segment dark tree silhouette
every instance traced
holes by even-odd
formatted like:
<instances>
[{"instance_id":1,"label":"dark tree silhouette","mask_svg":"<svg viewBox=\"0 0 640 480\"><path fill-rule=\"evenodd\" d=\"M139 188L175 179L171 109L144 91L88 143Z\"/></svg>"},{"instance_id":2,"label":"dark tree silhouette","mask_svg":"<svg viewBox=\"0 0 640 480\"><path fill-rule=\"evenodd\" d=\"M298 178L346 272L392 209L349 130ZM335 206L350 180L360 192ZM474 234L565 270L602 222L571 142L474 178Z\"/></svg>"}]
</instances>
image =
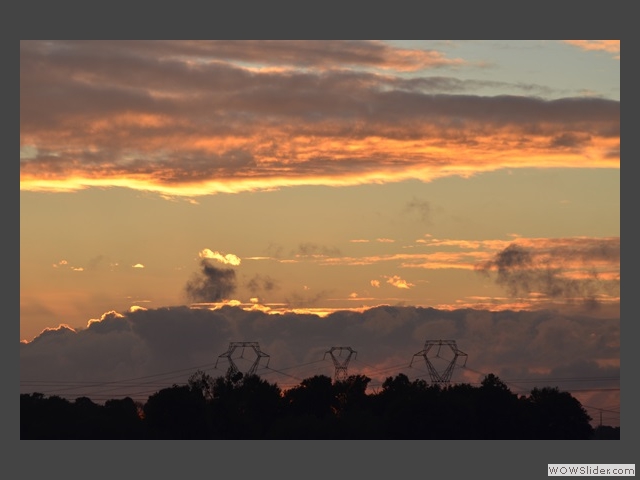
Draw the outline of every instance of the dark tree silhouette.
<instances>
[{"instance_id":1,"label":"dark tree silhouette","mask_svg":"<svg viewBox=\"0 0 640 480\"><path fill-rule=\"evenodd\" d=\"M620 440L620 427L615 427L603 425L599 425L599 426L595 428L593 434L591 438L597 440Z\"/></svg>"},{"instance_id":2,"label":"dark tree silhouette","mask_svg":"<svg viewBox=\"0 0 640 480\"><path fill-rule=\"evenodd\" d=\"M171 387L163 389L149 397L144 407L144 421L152 438L161 439L206 439L208 435L206 408L206 401L200 392L193 390L187 385L180 386L175 385Z\"/></svg>"},{"instance_id":3,"label":"dark tree silhouette","mask_svg":"<svg viewBox=\"0 0 640 480\"><path fill-rule=\"evenodd\" d=\"M330 415L338 408L338 404L335 395L331 378L324 375L318 375L302 380L301 384L283 393L284 403L289 413L296 415L308 413L318 418L324 418Z\"/></svg>"},{"instance_id":4,"label":"dark tree silhouette","mask_svg":"<svg viewBox=\"0 0 640 480\"><path fill-rule=\"evenodd\" d=\"M483 380L477 396L478 427L484 439L519 439L523 433L523 418L517 396L510 391L506 384L493 374L489 374Z\"/></svg>"},{"instance_id":5,"label":"dark tree silhouette","mask_svg":"<svg viewBox=\"0 0 640 480\"><path fill-rule=\"evenodd\" d=\"M129 397L121 399L115 399L107 400L104 405L105 431L104 439L144 439L146 436L142 418L144 406L136 403Z\"/></svg>"},{"instance_id":6,"label":"dark tree silhouette","mask_svg":"<svg viewBox=\"0 0 640 480\"><path fill-rule=\"evenodd\" d=\"M208 401L212 400L215 382L214 378L204 372L200 370L198 370L189 377L187 384L192 391L198 392Z\"/></svg>"},{"instance_id":7,"label":"dark tree silhouette","mask_svg":"<svg viewBox=\"0 0 640 480\"><path fill-rule=\"evenodd\" d=\"M389 439L413 439L424 438L430 428L430 405L428 387L427 383L421 379L411 382L407 376L401 373L394 377L389 377L382 383L382 389L373 399L373 410L378 418L379 428L378 437Z\"/></svg>"},{"instance_id":8,"label":"dark tree silhouette","mask_svg":"<svg viewBox=\"0 0 640 480\"><path fill-rule=\"evenodd\" d=\"M68 433L70 438L81 439L98 439L107 437L106 420L104 416L104 407L95 403L89 397L80 397L75 399L71 407L71 414L67 426Z\"/></svg>"},{"instance_id":9,"label":"dark tree silhouette","mask_svg":"<svg viewBox=\"0 0 640 480\"><path fill-rule=\"evenodd\" d=\"M356 410L365 406L368 398L366 392L367 387L371 379L363 375L350 375L344 380L339 380L334 383L334 388L338 404L336 414L340 416L347 412Z\"/></svg>"},{"instance_id":10,"label":"dark tree silhouette","mask_svg":"<svg viewBox=\"0 0 640 480\"><path fill-rule=\"evenodd\" d=\"M48 397L41 393L37 393L30 394L20 394L20 429L21 439L71 439L75 437L70 430L69 422L72 418L72 404L67 400L55 395Z\"/></svg>"},{"instance_id":11,"label":"dark tree silhouette","mask_svg":"<svg viewBox=\"0 0 640 480\"><path fill-rule=\"evenodd\" d=\"M540 439L563 439L567 440L588 439L593 435L593 428L590 424L591 418L577 399L567 392L562 392L556 387L544 387L542 388L534 388L529 396L529 401L533 407L532 412L534 419L534 426L533 437Z\"/></svg>"},{"instance_id":12,"label":"dark tree silhouette","mask_svg":"<svg viewBox=\"0 0 640 480\"><path fill-rule=\"evenodd\" d=\"M373 415L371 399L366 393L367 387L371 379L364 375L350 375L344 380L334 381L334 389L337 402L337 409L334 411L338 421L335 431L335 437L339 439L365 439L377 436L378 425Z\"/></svg>"},{"instance_id":13,"label":"dark tree silhouette","mask_svg":"<svg viewBox=\"0 0 640 480\"><path fill-rule=\"evenodd\" d=\"M79 397L74 402L55 396L47 397L40 393L20 394L20 439L347 439L586 439L619 438L621 429L591 428L591 419L577 399L557 388L534 388L528 396L517 396L494 374L487 375L478 388L465 383L445 386L428 384L420 379L412 381L404 374L386 378L379 393L366 394L371 379L363 375L351 375L347 379L333 382L328 376L318 375L302 380L300 384L283 393L276 383L272 384L256 375L229 374L215 379L201 371L196 371L185 385L165 388L150 396L144 404L138 404L130 398L108 400L103 406L86 397Z\"/></svg>"},{"instance_id":14,"label":"dark tree silhouette","mask_svg":"<svg viewBox=\"0 0 640 480\"><path fill-rule=\"evenodd\" d=\"M221 438L242 439L248 439L265 438L280 413L281 403L281 391L276 384L271 384L256 375L240 375L220 377L214 381L212 408L216 435Z\"/></svg>"},{"instance_id":15,"label":"dark tree silhouette","mask_svg":"<svg viewBox=\"0 0 640 480\"><path fill-rule=\"evenodd\" d=\"M433 421L433 434L428 437L434 439L478 439L484 436L479 426L477 409L478 403L478 389L468 384L447 385L440 389L433 408L434 412Z\"/></svg>"},{"instance_id":16,"label":"dark tree silhouette","mask_svg":"<svg viewBox=\"0 0 640 480\"><path fill-rule=\"evenodd\" d=\"M316 375L301 381L300 385L283 392L282 404L283 414L274 429L274 435L279 438L296 439L333 439L335 426L335 413L338 408L338 404L331 378L324 375Z\"/></svg>"}]
</instances>

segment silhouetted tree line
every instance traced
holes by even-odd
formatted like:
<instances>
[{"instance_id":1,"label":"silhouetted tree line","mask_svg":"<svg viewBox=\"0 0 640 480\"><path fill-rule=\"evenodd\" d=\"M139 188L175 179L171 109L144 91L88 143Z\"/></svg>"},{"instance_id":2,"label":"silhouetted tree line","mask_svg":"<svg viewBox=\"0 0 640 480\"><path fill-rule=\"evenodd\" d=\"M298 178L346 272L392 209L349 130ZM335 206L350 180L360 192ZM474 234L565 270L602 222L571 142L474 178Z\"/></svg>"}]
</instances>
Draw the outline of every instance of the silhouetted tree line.
<instances>
[{"instance_id":1,"label":"silhouetted tree line","mask_svg":"<svg viewBox=\"0 0 640 480\"><path fill-rule=\"evenodd\" d=\"M370 394L365 393L371 378L361 375L353 375L342 381L335 381L322 374L305 379L297 386L285 391L255 375L238 374L215 378L199 371L192 375L186 385L174 385L156 392L143 405L128 398L110 400L100 406L84 396L71 401L55 396L47 397L40 393L20 394L20 421L21 439L540 439L600 439L619 438L619 427L613 430L595 429L590 425L591 418L579 402L570 394L551 387L535 388L526 396L513 394L497 376L489 373L479 387L463 384L445 386L431 385L420 379L412 381L404 374L386 378L380 391Z\"/></svg>"}]
</instances>

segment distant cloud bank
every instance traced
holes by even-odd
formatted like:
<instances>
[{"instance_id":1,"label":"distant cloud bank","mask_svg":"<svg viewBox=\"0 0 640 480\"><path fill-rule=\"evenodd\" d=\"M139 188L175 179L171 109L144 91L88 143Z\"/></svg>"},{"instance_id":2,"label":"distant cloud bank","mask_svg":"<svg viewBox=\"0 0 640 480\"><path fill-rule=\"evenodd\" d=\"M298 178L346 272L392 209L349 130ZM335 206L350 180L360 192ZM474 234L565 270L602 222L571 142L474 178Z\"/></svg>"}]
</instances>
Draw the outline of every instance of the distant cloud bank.
<instances>
[{"instance_id":1,"label":"distant cloud bank","mask_svg":"<svg viewBox=\"0 0 640 480\"><path fill-rule=\"evenodd\" d=\"M181 307L150 309L139 308L128 312L108 312L79 331L65 326L46 330L30 342L20 344L20 372L21 392L33 391L70 396L85 394L103 399L122 394L143 397L163 385L182 382L198 368L216 376L223 376L228 366L222 356L230 342L257 341L269 358L268 368L260 368L257 373L284 387L316 374L333 375L333 365L322 357L333 346L349 346L357 351L357 360L350 364L350 373L362 373L373 379L372 385L379 385L385 378L402 372L413 378L429 378L424 361L418 358L409 369L414 354L421 351L426 340L453 339L468 356L466 366L455 370L452 381L474 383L482 381L482 374L494 373L513 384L514 390L563 381L564 388L594 388L592 395L604 395L597 389L619 385L620 323L619 318L605 319L581 315L565 315L551 311L520 312L512 311L494 312L466 309L447 311L429 308L381 306L361 312L336 312L322 318L315 315L290 313L273 315L230 306L215 310ZM238 358L238 365L255 360L246 353L245 358Z\"/></svg>"}]
</instances>

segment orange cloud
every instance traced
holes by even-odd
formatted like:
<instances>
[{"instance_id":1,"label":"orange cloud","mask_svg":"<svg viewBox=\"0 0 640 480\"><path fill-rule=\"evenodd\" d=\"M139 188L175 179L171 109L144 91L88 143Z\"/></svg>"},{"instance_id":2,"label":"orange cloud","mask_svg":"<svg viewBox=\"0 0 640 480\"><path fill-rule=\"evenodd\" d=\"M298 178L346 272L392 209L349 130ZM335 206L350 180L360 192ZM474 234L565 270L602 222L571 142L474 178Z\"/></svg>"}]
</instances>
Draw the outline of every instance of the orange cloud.
<instances>
[{"instance_id":1,"label":"orange cloud","mask_svg":"<svg viewBox=\"0 0 640 480\"><path fill-rule=\"evenodd\" d=\"M615 58L620 60L620 40L565 40L564 42L582 49L590 51L605 51L610 53L614 53L618 54Z\"/></svg>"},{"instance_id":2,"label":"orange cloud","mask_svg":"<svg viewBox=\"0 0 640 480\"><path fill-rule=\"evenodd\" d=\"M447 251L404 253L362 256L362 257L349 256L326 258L311 258L307 261L314 261L326 266L349 265L369 265L381 263L392 263L402 268L478 270L480 265L491 261L493 257L513 244L527 250L535 261L533 268L555 269L558 275L569 278L596 278L603 281L613 281L619 279L620 271L620 237L599 238L581 237L557 238L527 238L515 236L510 240L493 239L477 241L427 238L417 240L420 247L428 248L437 247L448 247Z\"/></svg>"},{"instance_id":3,"label":"orange cloud","mask_svg":"<svg viewBox=\"0 0 640 480\"><path fill-rule=\"evenodd\" d=\"M384 277L387 278L387 282L395 287L402 289L408 289L416 285L410 283L396 275L389 277Z\"/></svg>"},{"instance_id":4,"label":"orange cloud","mask_svg":"<svg viewBox=\"0 0 640 480\"><path fill-rule=\"evenodd\" d=\"M268 190L305 185L341 186L397 182L413 178L427 182L447 176L466 177L503 168L620 168L620 102L588 97L545 100L539 97L455 95L438 91L445 79L406 79L402 72L461 63L437 52L394 48L380 42L282 42L276 41L160 42L59 42L62 50L37 42L23 41L20 45L20 190L69 192L94 187L123 187L173 197L196 197L208 194ZM287 67L247 70L245 62L255 62L268 67ZM132 67L131 58L138 55L141 60ZM385 75L365 69L385 69Z\"/></svg>"}]
</instances>

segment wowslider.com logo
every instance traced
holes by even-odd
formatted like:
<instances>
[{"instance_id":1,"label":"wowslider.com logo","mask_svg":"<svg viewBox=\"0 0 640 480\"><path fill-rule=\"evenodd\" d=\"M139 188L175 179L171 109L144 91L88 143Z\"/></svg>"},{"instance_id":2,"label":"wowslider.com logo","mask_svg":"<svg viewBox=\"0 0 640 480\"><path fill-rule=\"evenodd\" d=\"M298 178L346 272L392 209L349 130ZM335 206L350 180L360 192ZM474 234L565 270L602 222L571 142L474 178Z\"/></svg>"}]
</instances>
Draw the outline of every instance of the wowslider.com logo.
<instances>
[{"instance_id":1,"label":"wowslider.com logo","mask_svg":"<svg viewBox=\"0 0 640 480\"><path fill-rule=\"evenodd\" d=\"M548 464L548 476L635 476L635 464Z\"/></svg>"}]
</instances>

